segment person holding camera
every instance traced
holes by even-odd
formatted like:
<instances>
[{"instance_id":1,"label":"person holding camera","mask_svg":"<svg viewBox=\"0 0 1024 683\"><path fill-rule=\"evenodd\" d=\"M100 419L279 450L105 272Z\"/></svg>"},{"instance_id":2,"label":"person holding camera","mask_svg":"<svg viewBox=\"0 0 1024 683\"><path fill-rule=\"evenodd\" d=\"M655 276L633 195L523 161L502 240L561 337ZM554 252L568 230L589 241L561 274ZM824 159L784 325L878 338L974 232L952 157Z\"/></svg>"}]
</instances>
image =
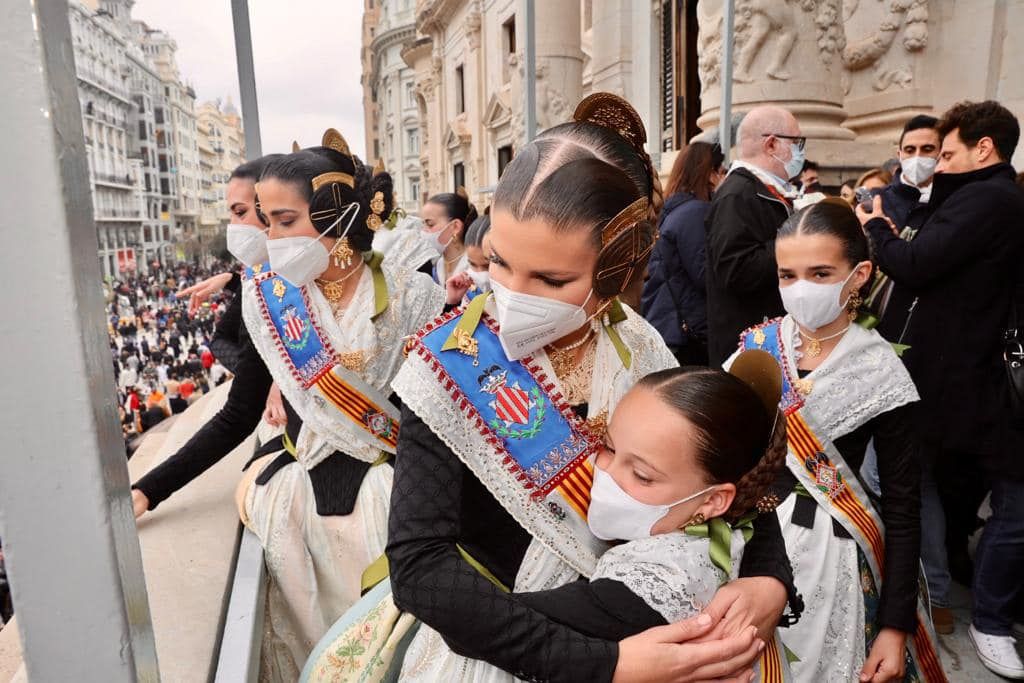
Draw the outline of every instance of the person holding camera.
<instances>
[{"instance_id":1,"label":"person holding camera","mask_svg":"<svg viewBox=\"0 0 1024 683\"><path fill-rule=\"evenodd\" d=\"M986 524L976 553L973 586L974 603L970 636L984 665L1001 676L1024 680L1024 668L1011 636L1016 604L1024 588L1019 578L1024 570L1024 432L1013 401L1004 350L1005 335L1024 258L1024 234L1019 221L1024 212L1024 192L1014 183L1015 173L1009 162L1019 141L1020 125L1011 112L993 100L979 103L961 102L945 113L937 128L942 144L929 206L933 213L912 242L900 239L898 226L883 212L882 197L875 197L870 212L860 205L856 211L873 243L877 264L899 286L905 286L916 292L906 325L904 359L922 398L917 420L920 438L934 464L947 520L947 543L952 551L961 543L964 551L977 509L986 492L991 492L992 515Z\"/></svg>"}]
</instances>

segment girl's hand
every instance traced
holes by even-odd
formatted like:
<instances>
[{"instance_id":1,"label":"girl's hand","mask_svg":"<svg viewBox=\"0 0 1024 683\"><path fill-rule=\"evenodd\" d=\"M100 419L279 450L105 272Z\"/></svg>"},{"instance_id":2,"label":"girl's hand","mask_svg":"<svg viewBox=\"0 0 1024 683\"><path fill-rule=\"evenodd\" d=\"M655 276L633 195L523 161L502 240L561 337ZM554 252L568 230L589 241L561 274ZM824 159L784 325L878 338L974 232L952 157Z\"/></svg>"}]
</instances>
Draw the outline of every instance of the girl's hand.
<instances>
[{"instance_id":1,"label":"girl's hand","mask_svg":"<svg viewBox=\"0 0 1024 683\"><path fill-rule=\"evenodd\" d=\"M276 427L285 426L287 423L287 415L283 406L283 402L280 390L275 381L270 388L266 402L263 418L270 425Z\"/></svg>"},{"instance_id":2,"label":"girl's hand","mask_svg":"<svg viewBox=\"0 0 1024 683\"><path fill-rule=\"evenodd\" d=\"M620 642L618 659L612 683L644 683L718 681L734 683L748 683L753 675L752 667L764 646L764 642L756 638L756 628L748 628L733 636L723 639L699 643L693 641L711 631L714 621L707 613L684 621L650 629Z\"/></svg>"},{"instance_id":3,"label":"girl's hand","mask_svg":"<svg viewBox=\"0 0 1024 683\"><path fill-rule=\"evenodd\" d=\"M774 637L774 631L786 607L787 595L784 585L773 577L747 577L731 581L719 589L704 612L709 615L716 626L704 639L722 638L737 634L752 625L756 627L760 638L766 641Z\"/></svg>"},{"instance_id":4,"label":"girl's hand","mask_svg":"<svg viewBox=\"0 0 1024 683\"><path fill-rule=\"evenodd\" d=\"M192 286L178 291L176 295L179 298L190 296L189 300L188 311L190 316L195 314L199 307L212 296L220 292L230 282L232 275L229 271L211 277Z\"/></svg>"},{"instance_id":5,"label":"girl's hand","mask_svg":"<svg viewBox=\"0 0 1024 683\"><path fill-rule=\"evenodd\" d=\"M449 277L445 284L447 297L445 302L449 305L458 305L468 291L473 285L472 279L464 272Z\"/></svg>"},{"instance_id":6,"label":"girl's hand","mask_svg":"<svg viewBox=\"0 0 1024 683\"><path fill-rule=\"evenodd\" d=\"M906 634L898 629L890 628L883 628L872 646L859 678L862 683L883 683L889 681L902 680L905 673L905 656Z\"/></svg>"}]
</instances>

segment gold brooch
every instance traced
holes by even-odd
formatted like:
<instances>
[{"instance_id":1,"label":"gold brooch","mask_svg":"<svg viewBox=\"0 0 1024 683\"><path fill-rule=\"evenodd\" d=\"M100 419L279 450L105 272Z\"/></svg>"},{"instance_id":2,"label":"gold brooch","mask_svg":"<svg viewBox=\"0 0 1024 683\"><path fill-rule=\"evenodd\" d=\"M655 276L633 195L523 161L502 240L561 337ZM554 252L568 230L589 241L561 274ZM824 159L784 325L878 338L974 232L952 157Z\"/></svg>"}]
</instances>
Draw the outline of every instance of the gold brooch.
<instances>
[{"instance_id":1,"label":"gold brooch","mask_svg":"<svg viewBox=\"0 0 1024 683\"><path fill-rule=\"evenodd\" d=\"M814 381L805 378L794 381L794 387L798 393L805 397L810 395L813 389Z\"/></svg>"},{"instance_id":2,"label":"gold brooch","mask_svg":"<svg viewBox=\"0 0 1024 683\"><path fill-rule=\"evenodd\" d=\"M381 219L377 213L371 213L366 220L366 224L369 229L374 232L378 230L382 224Z\"/></svg>"},{"instance_id":3,"label":"gold brooch","mask_svg":"<svg viewBox=\"0 0 1024 683\"><path fill-rule=\"evenodd\" d=\"M478 342L470 333L463 329L456 327L453 334L457 344L456 349L462 354L473 357L473 366L479 366L478 353Z\"/></svg>"},{"instance_id":4,"label":"gold brooch","mask_svg":"<svg viewBox=\"0 0 1024 683\"><path fill-rule=\"evenodd\" d=\"M763 514L775 510L780 503L778 496L773 493L768 493L763 496L757 501L756 506L757 511Z\"/></svg>"},{"instance_id":5,"label":"gold brooch","mask_svg":"<svg viewBox=\"0 0 1024 683\"><path fill-rule=\"evenodd\" d=\"M283 281L279 278L275 278L273 286L273 292L274 296L278 297L279 301L283 300L283 296L286 294L287 288Z\"/></svg>"},{"instance_id":6,"label":"gold brooch","mask_svg":"<svg viewBox=\"0 0 1024 683\"><path fill-rule=\"evenodd\" d=\"M363 350L357 350L338 354L338 360L341 365L352 372L361 373L365 370L366 364L365 354Z\"/></svg>"},{"instance_id":7,"label":"gold brooch","mask_svg":"<svg viewBox=\"0 0 1024 683\"><path fill-rule=\"evenodd\" d=\"M384 194L378 190L374 195L370 203L370 209L375 214L382 214L385 209Z\"/></svg>"}]
</instances>

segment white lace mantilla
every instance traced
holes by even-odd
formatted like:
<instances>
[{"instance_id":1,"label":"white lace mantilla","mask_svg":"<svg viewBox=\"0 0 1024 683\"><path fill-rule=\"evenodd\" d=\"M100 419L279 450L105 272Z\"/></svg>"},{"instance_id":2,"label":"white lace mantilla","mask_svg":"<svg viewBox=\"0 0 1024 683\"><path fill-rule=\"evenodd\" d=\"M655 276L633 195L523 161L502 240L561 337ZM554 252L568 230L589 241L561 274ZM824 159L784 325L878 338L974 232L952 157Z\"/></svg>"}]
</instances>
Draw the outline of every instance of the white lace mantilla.
<instances>
[{"instance_id":1,"label":"white lace mantilla","mask_svg":"<svg viewBox=\"0 0 1024 683\"><path fill-rule=\"evenodd\" d=\"M722 583L736 577L742 557L744 542L742 531L733 530L731 544L732 576L727 577L710 559L710 539L677 532L657 535L616 546L607 551L600 559L591 580L610 579L623 584L671 623L696 615L707 606Z\"/></svg>"},{"instance_id":2,"label":"white lace mantilla","mask_svg":"<svg viewBox=\"0 0 1024 683\"><path fill-rule=\"evenodd\" d=\"M810 394L806 396L803 410L812 416L820 435L832 441L853 431L880 414L919 400L919 395L909 374L890 344L875 331L853 324L821 365L806 376L812 388ZM796 379L798 375L794 350L799 346L797 324L788 314L781 322L780 336L784 345L784 357L790 377ZM740 350L725 363L726 368L730 367Z\"/></svg>"},{"instance_id":3,"label":"white lace mantilla","mask_svg":"<svg viewBox=\"0 0 1024 683\"><path fill-rule=\"evenodd\" d=\"M382 265L389 296L388 308L374 320L374 286L370 268L364 268L358 281L356 293L346 308L335 318L329 303L316 286L307 287L310 305L322 333L339 354L361 353L365 365L357 373L363 380L386 396L390 395L389 383L403 362L405 339L437 315L444 305L444 292L428 276L417 272L406 262L385 258ZM304 421L296 445L296 456L306 469L312 469L337 449L362 461L375 462L381 451L354 434L356 427L339 415L337 409L328 405L311 390L307 391L295 377L277 349L271 323L264 321L253 279L243 281L243 319L255 346L284 396Z\"/></svg>"}]
</instances>

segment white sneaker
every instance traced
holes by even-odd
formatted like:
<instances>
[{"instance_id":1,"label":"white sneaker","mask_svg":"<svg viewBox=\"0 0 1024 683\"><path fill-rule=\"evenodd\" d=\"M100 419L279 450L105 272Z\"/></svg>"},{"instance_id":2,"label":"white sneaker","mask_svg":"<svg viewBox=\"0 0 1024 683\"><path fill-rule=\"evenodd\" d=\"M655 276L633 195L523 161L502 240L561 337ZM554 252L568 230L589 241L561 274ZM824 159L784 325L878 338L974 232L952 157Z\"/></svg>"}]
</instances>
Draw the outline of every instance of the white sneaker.
<instances>
[{"instance_id":1,"label":"white sneaker","mask_svg":"<svg viewBox=\"0 0 1024 683\"><path fill-rule=\"evenodd\" d=\"M1001 676L1012 679L1024 680L1024 664L1016 652L1014 638L1010 636L998 636L981 633L971 624L969 628L969 636L975 648L979 658L986 668Z\"/></svg>"}]
</instances>

